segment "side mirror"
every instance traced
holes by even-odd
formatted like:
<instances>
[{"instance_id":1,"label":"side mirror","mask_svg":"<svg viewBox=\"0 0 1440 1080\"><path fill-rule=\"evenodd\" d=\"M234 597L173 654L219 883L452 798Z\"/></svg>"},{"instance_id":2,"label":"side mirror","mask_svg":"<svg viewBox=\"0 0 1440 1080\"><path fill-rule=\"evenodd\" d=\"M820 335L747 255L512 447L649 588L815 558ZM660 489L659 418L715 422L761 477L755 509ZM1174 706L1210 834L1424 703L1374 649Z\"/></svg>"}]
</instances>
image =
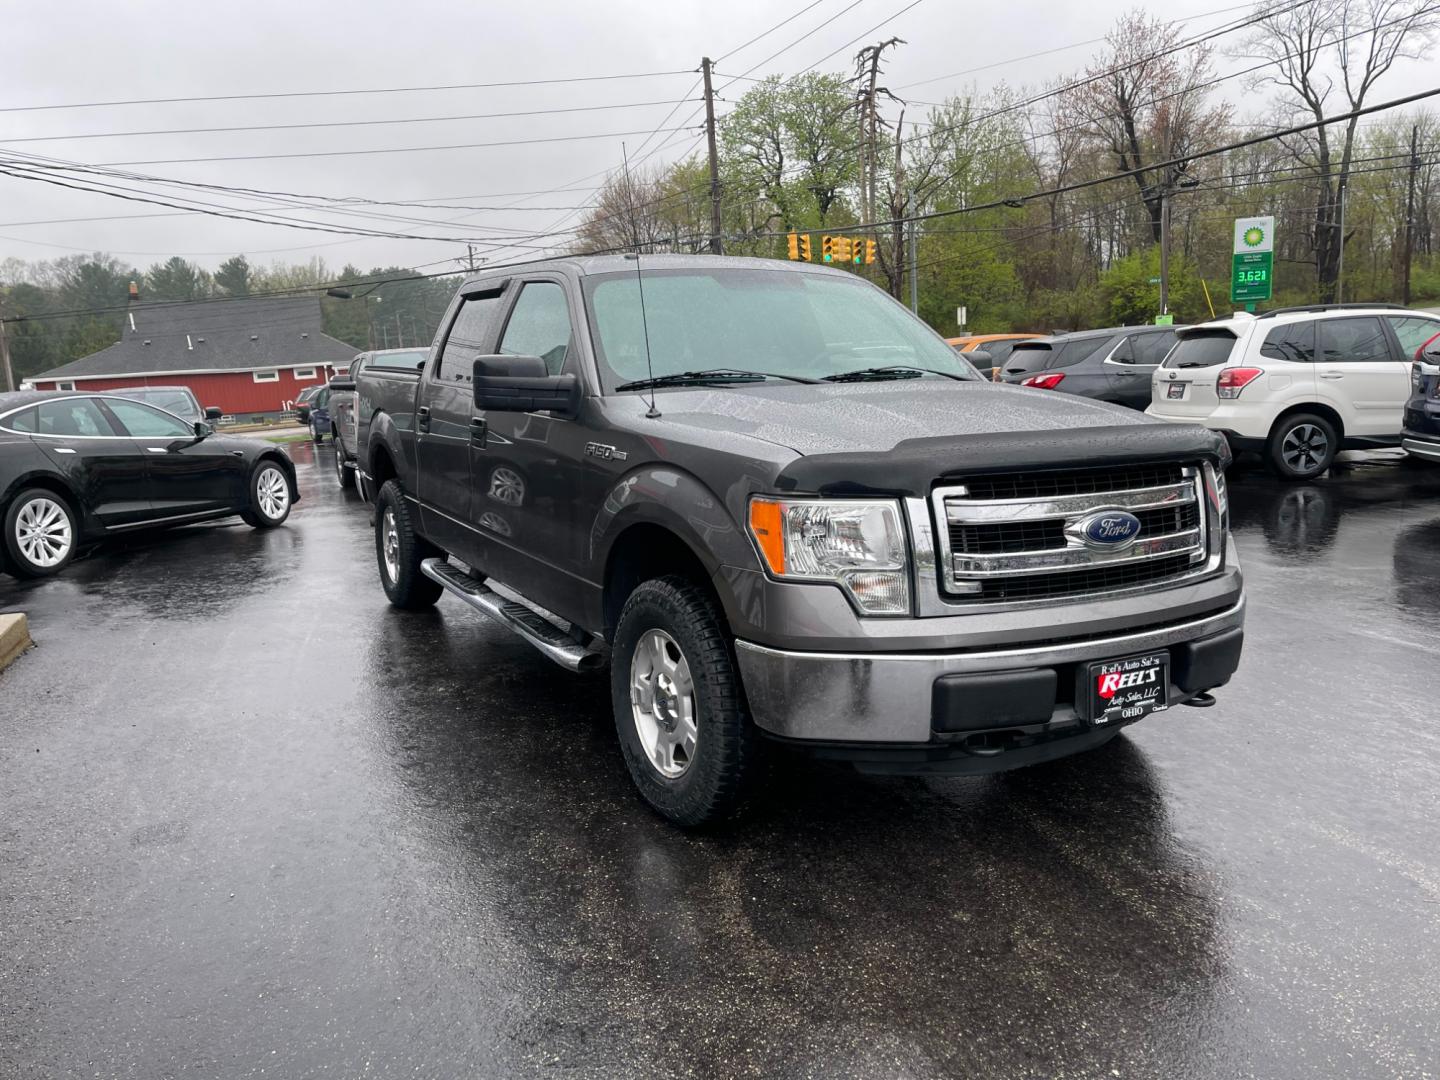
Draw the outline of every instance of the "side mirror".
<instances>
[{"instance_id":1,"label":"side mirror","mask_svg":"<svg viewBox=\"0 0 1440 1080\"><path fill-rule=\"evenodd\" d=\"M982 349L976 349L962 354L977 368L988 368L993 366L993 359L991 353Z\"/></svg>"},{"instance_id":2,"label":"side mirror","mask_svg":"<svg viewBox=\"0 0 1440 1080\"><path fill-rule=\"evenodd\" d=\"M219 421L224 415L222 408L211 406L204 409L204 418L208 421Z\"/></svg>"},{"instance_id":3,"label":"side mirror","mask_svg":"<svg viewBox=\"0 0 1440 1080\"><path fill-rule=\"evenodd\" d=\"M206 438L213 433L211 428L204 421L194 421L192 428L193 432L196 439L202 439Z\"/></svg>"},{"instance_id":4,"label":"side mirror","mask_svg":"<svg viewBox=\"0 0 1440 1080\"><path fill-rule=\"evenodd\" d=\"M550 375L544 359L534 356L510 356L493 355L477 357L473 363L473 393L476 408L489 411L514 412L553 411L572 418L578 411L580 392L579 384L574 374Z\"/></svg>"}]
</instances>

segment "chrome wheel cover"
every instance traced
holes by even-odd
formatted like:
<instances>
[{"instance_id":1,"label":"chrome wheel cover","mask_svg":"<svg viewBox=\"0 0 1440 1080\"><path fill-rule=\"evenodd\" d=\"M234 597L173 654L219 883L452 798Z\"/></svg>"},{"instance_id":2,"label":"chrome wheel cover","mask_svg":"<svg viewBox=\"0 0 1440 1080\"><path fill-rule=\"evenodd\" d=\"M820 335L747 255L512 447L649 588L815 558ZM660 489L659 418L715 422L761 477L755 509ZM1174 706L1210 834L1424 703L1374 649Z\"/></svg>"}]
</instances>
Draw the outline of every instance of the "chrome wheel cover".
<instances>
[{"instance_id":1,"label":"chrome wheel cover","mask_svg":"<svg viewBox=\"0 0 1440 1080\"><path fill-rule=\"evenodd\" d=\"M23 556L35 566L48 569L58 565L69 555L73 544L73 530L68 512L55 500L38 496L24 504L20 509L15 522L15 540Z\"/></svg>"},{"instance_id":2,"label":"chrome wheel cover","mask_svg":"<svg viewBox=\"0 0 1440 1080\"><path fill-rule=\"evenodd\" d=\"M382 556L385 572L389 581L393 583L398 581L400 561L400 545L397 525L394 510L387 507L384 514L382 526Z\"/></svg>"},{"instance_id":3,"label":"chrome wheel cover","mask_svg":"<svg viewBox=\"0 0 1440 1080\"><path fill-rule=\"evenodd\" d=\"M688 660L672 637L662 630L652 629L644 633L637 643L632 657L630 682L633 720L642 749L654 769L665 779L675 779L683 775L693 762L698 734L694 684Z\"/></svg>"},{"instance_id":4,"label":"chrome wheel cover","mask_svg":"<svg viewBox=\"0 0 1440 1080\"><path fill-rule=\"evenodd\" d=\"M1284 437L1281 447L1281 456L1286 466L1296 472L1304 472L1316 468L1325 458L1329 449L1329 442L1325 432L1316 425L1303 423L1291 429Z\"/></svg>"},{"instance_id":5,"label":"chrome wheel cover","mask_svg":"<svg viewBox=\"0 0 1440 1080\"><path fill-rule=\"evenodd\" d=\"M266 466L260 473L256 482L256 492L260 510L269 520L277 520L283 516L290 503L290 491L288 481L278 467Z\"/></svg>"}]
</instances>

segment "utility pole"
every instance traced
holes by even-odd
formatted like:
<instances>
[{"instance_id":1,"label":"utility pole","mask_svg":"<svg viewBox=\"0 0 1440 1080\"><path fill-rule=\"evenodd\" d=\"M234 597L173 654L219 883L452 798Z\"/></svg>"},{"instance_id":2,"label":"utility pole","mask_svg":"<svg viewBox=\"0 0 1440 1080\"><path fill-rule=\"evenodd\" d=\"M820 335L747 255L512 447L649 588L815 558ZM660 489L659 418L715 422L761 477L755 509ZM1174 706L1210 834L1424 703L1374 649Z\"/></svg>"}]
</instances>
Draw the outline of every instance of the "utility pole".
<instances>
[{"instance_id":1,"label":"utility pole","mask_svg":"<svg viewBox=\"0 0 1440 1080\"><path fill-rule=\"evenodd\" d=\"M705 56L702 60L710 181L711 221L710 251L716 255L723 255L722 223L714 99L712 84L712 61Z\"/></svg>"},{"instance_id":2,"label":"utility pole","mask_svg":"<svg viewBox=\"0 0 1440 1080\"><path fill-rule=\"evenodd\" d=\"M916 224L913 219L915 211L913 190L907 192L906 205L906 221L903 226L908 230L908 251L910 302L911 309L918 314L918 253Z\"/></svg>"},{"instance_id":3,"label":"utility pole","mask_svg":"<svg viewBox=\"0 0 1440 1080\"><path fill-rule=\"evenodd\" d=\"M1420 162L1417 151L1418 137L1418 125L1412 126L1406 214L1402 294L1402 304L1407 307L1411 304L1411 265L1413 257L1414 217L1414 206L1417 177Z\"/></svg>"},{"instance_id":4,"label":"utility pole","mask_svg":"<svg viewBox=\"0 0 1440 1080\"><path fill-rule=\"evenodd\" d=\"M1168 315L1169 283L1170 210L1170 188L1168 178L1161 190L1160 197L1160 256L1159 315Z\"/></svg>"},{"instance_id":5,"label":"utility pole","mask_svg":"<svg viewBox=\"0 0 1440 1080\"><path fill-rule=\"evenodd\" d=\"M1343 273L1344 269L1346 198L1347 191L1346 182L1342 180L1338 189L1338 251L1335 296L1335 304L1343 303Z\"/></svg>"},{"instance_id":6,"label":"utility pole","mask_svg":"<svg viewBox=\"0 0 1440 1080\"><path fill-rule=\"evenodd\" d=\"M468 269L472 274L476 268L475 260L474 249L474 244L467 244L467 251Z\"/></svg>"},{"instance_id":7,"label":"utility pole","mask_svg":"<svg viewBox=\"0 0 1440 1080\"><path fill-rule=\"evenodd\" d=\"M7 391L12 392L16 389L4 319L0 319L0 366L3 366Z\"/></svg>"}]
</instances>

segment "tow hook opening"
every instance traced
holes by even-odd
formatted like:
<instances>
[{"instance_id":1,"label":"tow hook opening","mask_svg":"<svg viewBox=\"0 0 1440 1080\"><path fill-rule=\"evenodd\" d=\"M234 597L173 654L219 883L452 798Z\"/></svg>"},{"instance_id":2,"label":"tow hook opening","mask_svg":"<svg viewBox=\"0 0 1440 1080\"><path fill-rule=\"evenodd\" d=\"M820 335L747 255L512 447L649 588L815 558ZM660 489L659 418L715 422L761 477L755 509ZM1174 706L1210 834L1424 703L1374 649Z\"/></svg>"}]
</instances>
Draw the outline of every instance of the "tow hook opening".
<instances>
[{"instance_id":1,"label":"tow hook opening","mask_svg":"<svg viewBox=\"0 0 1440 1080\"><path fill-rule=\"evenodd\" d=\"M1217 703L1215 698L1209 691L1201 691L1179 703L1182 705L1198 708L1208 708L1213 706Z\"/></svg>"}]
</instances>

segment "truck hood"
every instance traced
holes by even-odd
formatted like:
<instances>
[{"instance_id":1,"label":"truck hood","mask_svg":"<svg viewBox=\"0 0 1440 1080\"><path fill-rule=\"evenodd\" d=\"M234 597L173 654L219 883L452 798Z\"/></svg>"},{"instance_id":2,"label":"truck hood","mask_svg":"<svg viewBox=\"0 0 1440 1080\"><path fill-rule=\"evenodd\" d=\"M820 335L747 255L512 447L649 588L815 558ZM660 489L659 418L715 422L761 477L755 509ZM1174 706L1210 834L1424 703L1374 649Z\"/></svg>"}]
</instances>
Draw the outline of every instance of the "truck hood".
<instances>
[{"instance_id":1,"label":"truck hood","mask_svg":"<svg viewBox=\"0 0 1440 1080\"><path fill-rule=\"evenodd\" d=\"M1200 426L1170 424L1121 407L1052 392L980 382L925 380L892 383L752 386L741 389L718 388L657 395L663 424L692 432L707 429L718 436L740 434L792 450L799 458L781 466L775 483L780 490L925 495L936 482L962 475L1175 460L1208 460L1220 469L1229 464L1229 450L1222 437Z\"/></svg>"},{"instance_id":2,"label":"truck hood","mask_svg":"<svg viewBox=\"0 0 1440 1080\"><path fill-rule=\"evenodd\" d=\"M1160 423L1138 412L1063 394L990 383L924 379L879 383L851 383L820 386L772 383L740 389L713 388L657 395L657 403L666 422L687 427L742 433L788 448L801 455L889 451L903 441L933 437L978 436L1022 431L1043 432Z\"/></svg>"}]
</instances>

